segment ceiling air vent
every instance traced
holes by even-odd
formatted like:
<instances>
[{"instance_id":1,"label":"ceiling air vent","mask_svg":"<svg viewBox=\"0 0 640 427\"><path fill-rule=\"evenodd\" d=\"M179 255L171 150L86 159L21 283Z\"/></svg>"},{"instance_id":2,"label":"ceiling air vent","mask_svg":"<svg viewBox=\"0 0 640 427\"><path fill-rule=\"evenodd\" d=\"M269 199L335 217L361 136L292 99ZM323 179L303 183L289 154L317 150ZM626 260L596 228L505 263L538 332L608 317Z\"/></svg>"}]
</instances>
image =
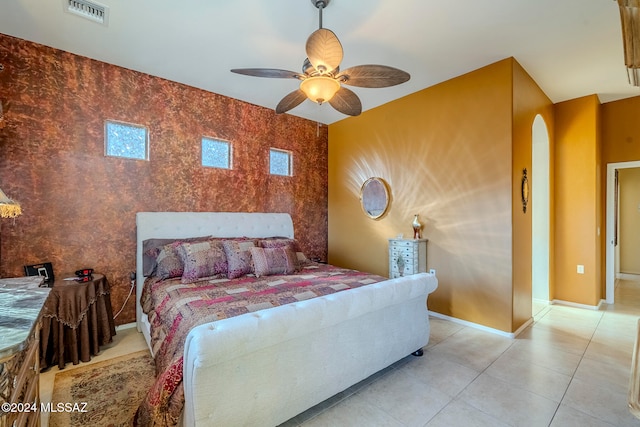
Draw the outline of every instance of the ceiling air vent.
<instances>
[{"instance_id":1,"label":"ceiling air vent","mask_svg":"<svg viewBox=\"0 0 640 427\"><path fill-rule=\"evenodd\" d=\"M67 12L104 25L108 25L108 20L109 8L106 6L93 1L83 0L63 0L64 10Z\"/></svg>"}]
</instances>

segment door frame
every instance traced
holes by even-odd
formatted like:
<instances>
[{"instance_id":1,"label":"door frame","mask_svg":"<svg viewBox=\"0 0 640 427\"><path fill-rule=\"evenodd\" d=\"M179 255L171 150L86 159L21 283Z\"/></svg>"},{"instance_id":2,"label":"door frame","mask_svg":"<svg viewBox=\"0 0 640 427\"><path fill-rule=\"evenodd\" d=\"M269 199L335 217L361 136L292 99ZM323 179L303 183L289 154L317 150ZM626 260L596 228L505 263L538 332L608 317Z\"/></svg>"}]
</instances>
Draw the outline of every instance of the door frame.
<instances>
[{"instance_id":1,"label":"door frame","mask_svg":"<svg viewBox=\"0 0 640 427\"><path fill-rule=\"evenodd\" d=\"M615 215L615 173L617 169L640 168L640 161L630 161L628 162L611 163L607 164L606 203L606 262L605 267L606 289L606 303L610 304L614 304L615 282L615 269L616 253L614 241L616 220Z\"/></svg>"}]
</instances>

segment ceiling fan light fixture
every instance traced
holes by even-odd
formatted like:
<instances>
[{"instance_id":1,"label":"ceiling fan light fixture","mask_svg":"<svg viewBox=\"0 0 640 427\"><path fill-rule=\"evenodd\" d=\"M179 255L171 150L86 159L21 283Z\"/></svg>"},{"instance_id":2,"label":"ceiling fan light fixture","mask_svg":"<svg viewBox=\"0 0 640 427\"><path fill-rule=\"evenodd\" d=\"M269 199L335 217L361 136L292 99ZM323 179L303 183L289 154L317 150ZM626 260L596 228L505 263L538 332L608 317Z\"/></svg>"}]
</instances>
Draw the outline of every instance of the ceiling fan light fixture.
<instances>
[{"instance_id":1,"label":"ceiling fan light fixture","mask_svg":"<svg viewBox=\"0 0 640 427\"><path fill-rule=\"evenodd\" d=\"M340 83L336 80L332 78L324 76L313 76L301 81L300 88L309 99L321 105L321 104L330 100L341 87Z\"/></svg>"},{"instance_id":2,"label":"ceiling fan light fixture","mask_svg":"<svg viewBox=\"0 0 640 427\"><path fill-rule=\"evenodd\" d=\"M343 48L336 34L322 25L322 11L329 4L330 0L311 0L312 4L319 10L319 28L308 37L305 48L306 58L302 67L302 74L291 71L267 68L254 68L232 69L231 72L257 77L280 78L294 78L300 80L299 87L285 96L277 105L275 109L276 114L282 114L298 106L307 99L320 104L327 102L336 110L347 115L356 116L362 113L362 103L356 94L345 86L353 86L369 88L382 88L400 84L410 80L410 75L406 72L389 66L370 64L351 67L346 70L340 70L340 64L343 58Z\"/></svg>"}]
</instances>

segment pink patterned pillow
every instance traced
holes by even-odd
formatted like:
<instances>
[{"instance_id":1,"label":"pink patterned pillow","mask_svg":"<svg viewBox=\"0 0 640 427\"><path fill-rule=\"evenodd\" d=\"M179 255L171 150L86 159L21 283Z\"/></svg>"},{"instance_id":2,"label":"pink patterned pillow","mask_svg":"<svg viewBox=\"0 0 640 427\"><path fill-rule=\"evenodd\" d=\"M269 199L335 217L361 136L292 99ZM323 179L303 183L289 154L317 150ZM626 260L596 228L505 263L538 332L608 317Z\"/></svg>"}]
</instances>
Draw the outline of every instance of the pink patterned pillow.
<instances>
[{"instance_id":1,"label":"pink patterned pillow","mask_svg":"<svg viewBox=\"0 0 640 427\"><path fill-rule=\"evenodd\" d=\"M273 237L271 238L259 240L258 245L263 248L276 248L289 247L293 250L296 255L297 259L297 265L300 266L307 264L309 261L305 255L301 250L298 241L294 239L283 237Z\"/></svg>"},{"instance_id":2,"label":"pink patterned pillow","mask_svg":"<svg viewBox=\"0 0 640 427\"><path fill-rule=\"evenodd\" d=\"M201 237L173 239L148 239L143 242L143 273L145 277L155 275L163 279L182 276L183 267L176 249L177 245L184 242L197 242L211 239L210 235Z\"/></svg>"},{"instance_id":3,"label":"pink patterned pillow","mask_svg":"<svg viewBox=\"0 0 640 427\"><path fill-rule=\"evenodd\" d=\"M255 246L255 240L249 239L236 239L232 240L223 240L222 243L226 257L228 266L227 277L230 279L237 278L253 272L253 266L250 248Z\"/></svg>"},{"instance_id":4,"label":"pink patterned pillow","mask_svg":"<svg viewBox=\"0 0 640 427\"><path fill-rule=\"evenodd\" d=\"M155 275L162 279L167 279L182 276L184 268L176 249L183 242L179 241L164 245L164 246L159 249L156 259L156 268Z\"/></svg>"},{"instance_id":5,"label":"pink patterned pillow","mask_svg":"<svg viewBox=\"0 0 640 427\"><path fill-rule=\"evenodd\" d=\"M282 247L289 246L296 252L300 252L299 244L298 244L297 240L289 238L283 237L270 237L272 238L263 239L259 240L258 245L263 248L278 248Z\"/></svg>"},{"instance_id":6,"label":"pink patterned pillow","mask_svg":"<svg viewBox=\"0 0 640 427\"><path fill-rule=\"evenodd\" d=\"M298 268L298 262L295 252L288 246L275 248L264 248L254 247L250 248L251 253L254 265L254 272L256 277L280 274L293 274Z\"/></svg>"},{"instance_id":7,"label":"pink patterned pillow","mask_svg":"<svg viewBox=\"0 0 640 427\"><path fill-rule=\"evenodd\" d=\"M227 273L227 262L221 241L217 240L209 240L201 242L184 242L177 247L177 251L184 266L181 283L191 283L208 278L218 277Z\"/></svg>"}]
</instances>

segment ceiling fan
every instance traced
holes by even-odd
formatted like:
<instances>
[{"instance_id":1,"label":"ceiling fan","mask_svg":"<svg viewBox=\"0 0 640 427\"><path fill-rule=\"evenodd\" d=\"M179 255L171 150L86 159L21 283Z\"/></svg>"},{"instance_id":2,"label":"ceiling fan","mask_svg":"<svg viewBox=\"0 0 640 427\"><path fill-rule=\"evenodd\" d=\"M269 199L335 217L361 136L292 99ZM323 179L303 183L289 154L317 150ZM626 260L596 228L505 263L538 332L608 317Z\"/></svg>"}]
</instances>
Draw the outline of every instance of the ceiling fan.
<instances>
[{"instance_id":1,"label":"ceiling fan","mask_svg":"<svg viewBox=\"0 0 640 427\"><path fill-rule=\"evenodd\" d=\"M306 43L306 52L307 56L302 67L302 73L287 70L264 68L252 68L232 69L231 72L251 76L273 78L291 78L300 80L300 87L283 98L276 107L276 113L280 114L295 108L307 98L319 104L327 102L338 111L346 115L357 116L362 112L362 104L357 95L342 85L370 88L379 88L397 85L410 80L410 74L396 68L382 65L359 65L340 71L339 66L343 56L343 48L337 36L330 30L322 27L322 11L329 4L330 0L311 0L312 4L319 10L319 28L310 35Z\"/></svg>"}]
</instances>

